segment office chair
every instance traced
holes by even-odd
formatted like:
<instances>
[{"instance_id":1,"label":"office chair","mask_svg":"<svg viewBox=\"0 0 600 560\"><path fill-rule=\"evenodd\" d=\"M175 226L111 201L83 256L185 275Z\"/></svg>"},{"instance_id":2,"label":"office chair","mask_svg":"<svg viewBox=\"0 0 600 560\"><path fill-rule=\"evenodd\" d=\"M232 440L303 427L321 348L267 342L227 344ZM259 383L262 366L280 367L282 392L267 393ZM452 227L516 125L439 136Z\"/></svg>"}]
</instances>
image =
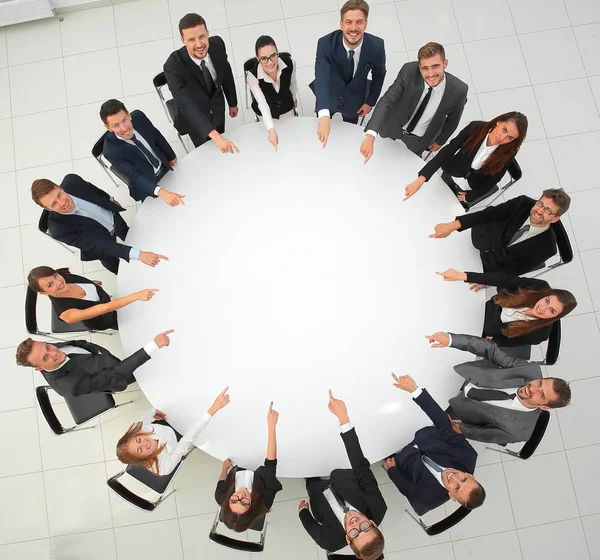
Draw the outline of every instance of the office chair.
<instances>
[{"instance_id":1,"label":"office chair","mask_svg":"<svg viewBox=\"0 0 600 560\"><path fill-rule=\"evenodd\" d=\"M109 131L107 130L95 143L92 148L92 155L101 166L116 187L120 184L114 179L113 175L117 177L120 181L126 185L128 185L128 178L117 170L111 165L104 160L103 149L104 140Z\"/></svg>"},{"instance_id":2,"label":"office chair","mask_svg":"<svg viewBox=\"0 0 600 560\"><path fill-rule=\"evenodd\" d=\"M234 550L256 553L260 553L264 550L267 526L266 518L267 513L257 519L253 525L247 530L259 532L259 541L252 541L241 539L237 539L223 534L218 531L218 526L222 523L221 514L221 510L219 507L209 534L210 541Z\"/></svg>"},{"instance_id":3,"label":"office chair","mask_svg":"<svg viewBox=\"0 0 600 560\"><path fill-rule=\"evenodd\" d=\"M175 127L174 123L177 110L175 100L171 98L167 100L164 95L162 90L167 84L165 73L161 72L153 78L153 84L169 122ZM182 137L182 136L187 134L187 132L176 128L178 137L187 154L189 150Z\"/></svg>"},{"instance_id":4,"label":"office chair","mask_svg":"<svg viewBox=\"0 0 600 560\"><path fill-rule=\"evenodd\" d=\"M541 365L549 365L547 366L555 365L559 358L561 341L561 320L559 319L552 324L550 335L547 342L546 354L543 360L532 362Z\"/></svg>"},{"instance_id":5,"label":"office chair","mask_svg":"<svg viewBox=\"0 0 600 560\"><path fill-rule=\"evenodd\" d=\"M528 441L524 444L520 451L516 452L508 449L502 449L495 447L486 446L486 449L492 450L522 459L528 459L533 455L540 443L547 429L550 419L550 412L545 410L540 410L538 418L532 434Z\"/></svg>"},{"instance_id":6,"label":"office chair","mask_svg":"<svg viewBox=\"0 0 600 560\"><path fill-rule=\"evenodd\" d=\"M466 508L461 506L451 514L443 519L431 525L426 525L422 520L406 508L405 511L423 530L428 536L435 536L453 527L463 520L466 516L470 514L472 510Z\"/></svg>"},{"instance_id":7,"label":"office chair","mask_svg":"<svg viewBox=\"0 0 600 560\"><path fill-rule=\"evenodd\" d=\"M530 275L533 277L538 277L552 270L569 263L573 260L573 250L566 230L561 220L552 223L551 226L555 234L557 247L559 258L558 262L547 266L545 262L541 264L530 272L542 270L536 274Z\"/></svg>"},{"instance_id":8,"label":"office chair","mask_svg":"<svg viewBox=\"0 0 600 560\"><path fill-rule=\"evenodd\" d=\"M468 204L468 208L470 209L491 196L495 193L497 193L491 201L486 204L486 206L492 205L498 197L507 192L508 189L515 183L522 178L522 170L516 159L513 157L510 161L507 167L507 172L510 178L507 184L503 186L499 184L480 197Z\"/></svg>"},{"instance_id":9,"label":"office chair","mask_svg":"<svg viewBox=\"0 0 600 560\"><path fill-rule=\"evenodd\" d=\"M48 210L44 209L42 213L38 222L38 227L39 231L51 238L54 241L70 252L70 253L75 254L75 251L69 247L69 246L62 242L53 238L49 231L48 222L49 218L49 214L50 214Z\"/></svg>"}]
</instances>

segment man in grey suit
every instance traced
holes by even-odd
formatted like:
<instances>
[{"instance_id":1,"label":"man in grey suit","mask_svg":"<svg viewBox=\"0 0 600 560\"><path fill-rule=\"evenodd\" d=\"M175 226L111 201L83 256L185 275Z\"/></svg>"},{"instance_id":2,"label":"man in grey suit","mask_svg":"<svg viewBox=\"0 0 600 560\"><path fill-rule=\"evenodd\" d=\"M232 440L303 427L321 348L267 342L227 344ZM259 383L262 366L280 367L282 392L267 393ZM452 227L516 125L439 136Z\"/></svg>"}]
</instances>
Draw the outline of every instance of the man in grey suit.
<instances>
[{"instance_id":1,"label":"man in grey suit","mask_svg":"<svg viewBox=\"0 0 600 560\"><path fill-rule=\"evenodd\" d=\"M436 152L446 143L459 124L467 98L468 86L459 79L444 71L448 64L443 46L438 43L429 42L418 51L418 61L410 62L403 65L396 79L379 101L371 118L365 129L365 138L361 145L360 151L367 163L373 152L374 141L377 135L402 140L410 150L419 155L426 149Z\"/></svg>"},{"instance_id":2,"label":"man in grey suit","mask_svg":"<svg viewBox=\"0 0 600 560\"><path fill-rule=\"evenodd\" d=\"M559 378L542 378L541 366L513 356L502 350L494 343L483 338L467 335L438 332L427 337L433 348L451 347L470 352L485 359L468 362L455 366L454 370L466 380L458 395L450 399L448 413L460 430L467 438L484 442L503 444L526 441L531 437L541 410L549 410L570 405L571 392L567 382Z\"/></svg>"}]
</instances>

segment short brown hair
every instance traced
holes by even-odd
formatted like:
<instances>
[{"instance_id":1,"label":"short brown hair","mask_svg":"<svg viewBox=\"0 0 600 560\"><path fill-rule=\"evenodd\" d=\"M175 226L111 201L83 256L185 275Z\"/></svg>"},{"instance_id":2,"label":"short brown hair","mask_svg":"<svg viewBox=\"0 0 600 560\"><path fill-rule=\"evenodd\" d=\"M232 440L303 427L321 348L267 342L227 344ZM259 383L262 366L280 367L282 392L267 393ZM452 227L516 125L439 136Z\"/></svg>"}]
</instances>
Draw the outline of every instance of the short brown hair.
<instances>
[{"instance_id":1,"label":"short brown hair","mask_svg":"<svg viewBox=\"0 0 600 560\"><path fill-rule=\"evenodd\" d=\"M442 58L442 60L445 60L445 51L444 47L440 44L435 42L429 42L423 46L419 49L417 57L419 61L426 59L431 58L439 54Z\"/></svg>"},{"instance_id":2,"label":"short brown hair","mask_svg":"<svg viewBox=\"0 0 600 560\"><path fill-rule=\"evenodd\" d=\"M208 29L205 19L201 16L195 13L189 13L184 16L180 19L178 27L179 27L180 36L183 36L183 30L193 28L198 26L203 25Z\"/></svg>"},{"instance_id":3,"label":"short brown hair","mask_svg":"<svg viewBox=\"0 0 600 560\"><path fill-rule=\"evenodd\" d=\"M470 510L479 507L484 503L486 496L485 490L481 484L476 481L476 485L470 493L465 504L461 504L466 508Z\"/></svg>"},{"instance_id":4,"label":"short brown hair","mask_svg":"<svg viewBox=\"0 0 600 560\"><path fill-rule=\"evenodd\" d=\"M570 196L561 188L556 189L548 189L543 191L542 196L551 199L558 207L557 216L560 216L567 212L570 206L571 200Z\"/></svg>"},{"instance_id":5,"label":"short brown hair","mask_svg":"<svg viewBox=\"0 0 600 560\"><path fill-rule=\"evenodd\" d=\"M550 377L549 379L553 381L553 388L557 395L557 399L551 402L546 405L553 409L557 408L561 408L565 407L569 405L571 400L571 390L569 384L564 380L560 378L556 378Z\"/></svg>"},{"instance_id":6,"label":"short brown hair","mask_svg":"<svg viewBox=\"0 0 600 560\"><path fill-rule=\"evenodd\" d=\"M377 560L383 557L384 545L385 543L383 535L377 527L372 526L371 530L376 536L367 543L360 549L354 545L354 541L351 541L349 545L356 557L362 560Z\"/></svg>"},{"instance_id":7,"label":"short brown hair","mask_svg":"<svg viewBox=\"0 0 600 560\"><path fill-rule=\"evenodd\" d=\"M346 12L353 10L360 10L364 12L365 19L368 19L369 11L369 7L368 3L364 0L348 0L342 7L340 11L340 19L343 20Z\"/></svg>"},{"instance_id":8,"label":"short brown hair","mask_svg":"<svg viewBox=\"0 0 600 560\"><path fill-rule=\"evenodd\" d=\"M37 179L32 183L31 192L32 198L35 203L42 207L44 206L40 202L41 198L51 192L56 188L58 188L58 185L48 179L43 178L41 179Z\"/></svg>"},{"instance_id":9,"label":"short brown hair","mask_svg":"<svg viewBox=\"0 0 600 560\"><path fill-rule=\"evenodd\" d=\"M32 350L33 345L35 341L31 338L28 338L19 345L16 352L16 363L20 366L28 367L32 367L28 360L30 354Z\"/></svg>"}]
</instances>

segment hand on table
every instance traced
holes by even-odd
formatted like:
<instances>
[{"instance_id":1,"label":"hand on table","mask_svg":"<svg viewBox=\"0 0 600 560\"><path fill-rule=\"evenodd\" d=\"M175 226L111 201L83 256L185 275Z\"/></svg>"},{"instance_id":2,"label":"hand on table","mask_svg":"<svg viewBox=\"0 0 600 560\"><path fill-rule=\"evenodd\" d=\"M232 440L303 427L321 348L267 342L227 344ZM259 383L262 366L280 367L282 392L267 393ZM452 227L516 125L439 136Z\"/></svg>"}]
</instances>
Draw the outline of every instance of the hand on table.
<instances>
[{"instance_id":1,"label":"hand on table","mask_svg":"<svg viewBox=\"0 0 600 560\"><path fill-rule=\"evenodd\" d=\"M147 251L141 251L139 257L139 261L149 266L154 267L159 264L160 260L170 260L166 256Z\"/></svg>"},{"instance_id":2,"label":"hand on table","mask_svg":"<svg viewBox=\"0 0 600 560\"><path fill-rule=\"evenodd\" d=\"M328 407L331 412L337 417L341 425L348 423L349 421L346 405L345 405L344 401L334 398L331 389L329 389L329 400Z\"/></svg>"},{"instance_id":3,"label":"hand on table","mask_svg":"<svg viewBox=\"0 0 600 560\"><path fill-rule=\"evenodd\" d=\"M158 421L162 421L166 419L166 414L163 412L157 409L156 408L154 416L154 420Z\"/></svg>"},{"instance_id":4,"label":"hand on table","mask_svg":"<svg viewBox=\"0 0 600 560\"><path fill-rule=\"evenodd\" d=\"M169 191L161 187L159 191L157 196L165 200L168 205L172 207L180 205L185 205L183 198L186 196L184 195Z\"/></svg>"},{"instance_id":5,"label":"hand on table","mask_svg":"<svg viewBox=\"0 0 600 560\"><path fill-rule=\"evenodd\" d=\"M405 188L405 198L402 200L405 201L411 197L419 190L424 183L424 177L419 176L416 180L408 184Z\"/></svg>"},{"instance_id":6,"label":"hand on table","mask_svg":"<svg viewBox=\"0 0 600 560\"><path fill-rule=\"evenodd\" d=\"M429 238L435 238L439 239L448 237L450 234L456 230L452 222L448 223L443 223L437 224L434 228L434 233L429 236Z\"/></svg>"},{"instance_id":7,"label":"hand on table","mask_svg":"<svg viewBox=\"0 0 600 560\"><path fill-rule=\"evenodd\" d=\"M325 148L327 144L328 139L330 132L330 117L324 116L319 119L317 131L317 135L320 142L322 142L323 148Z\"/></svg>"},{"instance_id":8,"label":"hand on table","mask_svg":"<svg viewBox=\"0 0 600 560\"><path fill-rule=\"evenodd\" d=\"M467 276L465 272L461 272L451 268L441 272L436 272L436 274L443 277L444 281L448 282L461 281L467 281Z\"/></svg>"},{"instance_id":9,"label":"hand on table","mask_svg":"<svg viewBox=\"0 0 600 560\"><path fill-rule=\"evenodd\" d=\"M414 392L417 388L417 385L410 375L403 375L399 377L392 373L392 376L394 380L394 386L400 389L410 393Z\"/></svg>"},{"instance_id":10,"label":"hand on table","mask_svg":"<svg viewBox=\"0 0 600 560\"><path fill-rule=\"evenodd\" d=\"M239 153L238 149L233 142L223 137L222 135L218 134L213 140L218 149L223 153Z\"/></svg>"},{"instance_id":11,"label":"hand on table","mask_svg":"<svg viewBox=\"0 0 600 560\"><path fill-rule=\"evenodd\" d=\"M137 301L149 301L155 294L155 293L159 291L159 289L145 289L134 293Z\"/></svg>"},{"instance_id":12,"label":"hand on table","mask_svg":"<svg viewBox=\"0 0 600 560\"><path fill-rule=\"evenodd\" d=\"M170 340L169 336L173 331L174 333L174 329L171 329L159 334L154 338L154 342L155 342L159 349L170 345Z\"/></svg>"},{"instance_id":13,"label":"hand on table","mask_svg":"<svg viewBox=\"0 0 600 560\"><path fill-rule=\"evenodd\" d=\"M364 139L361 145L360 150L361 156L362 154L364 158L364 165L368 162L372 155L374 150L374 143L375 137L370 134L366 134Z\"/></svg>"},{"instance_id":14,"label":"hand on table","mask_svg":"<svg viewBox=\"0 0 600 560\"><path fill-rule=\"evenodd\" d=\"M274 146L275 150L277 150L278 144L278 136L276 130L273 128L268 131L268 141Z\"/></svg>"},{"instance_id":15,"label":"hand on table","mask_svg":"<svg viewBox=\"0 0 600 560\"><path fill-rule=\"evenodd\" d=\"M488 286L483 284L472 283L471 285L470 283L469 289L475 292L477 292L481 290L482 289L484 289Z\"/></svg>"},{"instance_id":16,"label":"hand on table","mask_svg":"<svg viewBox=\"0 0 600 560\"><path fill-rule=\"evenodd\" d=\"M432 335L427 335L425 336L431 345L431 348L444 348L448 346L450 342L450 338L448 334L444 332L437 332Z\"/></svg>"}]
</instances>

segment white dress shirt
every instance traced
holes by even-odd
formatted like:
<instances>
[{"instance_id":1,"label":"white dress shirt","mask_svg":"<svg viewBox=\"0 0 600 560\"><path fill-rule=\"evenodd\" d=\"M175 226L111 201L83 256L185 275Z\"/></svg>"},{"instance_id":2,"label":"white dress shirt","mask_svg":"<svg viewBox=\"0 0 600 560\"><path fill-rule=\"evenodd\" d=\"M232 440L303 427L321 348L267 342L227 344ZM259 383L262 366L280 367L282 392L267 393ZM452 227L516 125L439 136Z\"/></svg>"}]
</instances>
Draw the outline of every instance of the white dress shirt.
<instances>
[{"instance_id":1,"label":"white dress shirt","mask_svg":"<svg viewBox=\"0 0 600 560\"><path fill-rule=\"evenodd\" d=\"M151 423L157 410L151 409L141 419L143 432L149 432L148 437L158 440L158 448L165 444L164 448L157 457L158 461L159 475L166 475L172 472L180 462L182 458L188 451L194 440L206 427L212 418L210 414L206 413L184 434L178 443L174 430L170 427Z\"/></svg>"},{"instance_id":2,"label":"white dress shirt","mask_svg":"<svg viewBox=\"0 0 600 560\"><path fill-rule=\"evenodd\" d=\"M235 491L237 492L240 488L245 487L251 494L253 483L254 475L254 471L245 469L247 470L242 470L236 471L235 478Z\"/></svg>"},{"instance_id":3,"label":"white dress shirt","mask_svg":"<svg viewBox=\"0 0 600 560\"><path fill-rule=\"evenodd\" d=\"M216 86L217 80L217 74L216 70L209 53L204 58L200 60L194 57L190 56L191 60L200 67L203 59L205 61L205 65L208 69L211 76Z\"/></svg>"},{"instance_id":4,"label":"white dress shirt","mask_svg":"<svg viewBox=\"0 0 600 560\"><path fill-rule=\"evenodd\" d=\"M523 228L525 225L529 225L530 229L526 232L518 239L516 241L509 245L510 246L517 244L531 238L544 232L550 227L549 225L542 228L536 227L531 224L530 217L528 217L522 225Z\"/></svg>"},{"instance_id":5,"label":"white dress shirt","mask_svg":"<svg viewBox=\"0 0 600 560\"><path fill-rule=\"evenodd\" d=\"M158 167L155 167L151 162L145 153L141 150L139 148L132 139L126 139L116 134L115 135L118 139L131 145L137 148L147 160L149 164L153 167L154 174L157 175L161 169L162 165L160 158L156 154L144 137L138 132L134 128L133 131L134 135L155 158L159 163ZM154 191L154 195L157 196L161 188L160 186L157 186Z\"/></svg>"},{"instance_id":6,"label":"white dress shirt","mask_svg":"<svg viewBox=\"0 0 600 560\"><path fill-rule=\"evenodd\" d=\"M341 506L335 497L330 487L328 487L323 491L323 495L329 504L334 514L342 526L344 528L344 523L345 513ZM356 511L360 511L345 500L344 499L344 503L347 508Z\"/></svg>"},{"instance_id":7,"label":"white dress shirt","mask_svg":"<svg viewBox=\"0 0 600 560\"><path fill-rule=\"evenodd\" d=\"M84 295L83 300L94 302L98 302L100 298L99 298L97 290L95 284L75 284L78 286L84 291Z\"/></svg>"},{"instance_id":8,"label":"white dress shirt","mask_svg":"<svg viewBox=\"0 0 600 560\"><path fill-rule=\"evenodd\" d=\"M501 314L500 318L502 323L507 323L515 321L528 321L536 319L524 312L529 308L522 308L518 309L510 308L503 308Z\"/></svg>"},{"instance_id":9,"label":"white dress shirt","mask_svg":"<svg viewBox=\"0 0 600 560\"><path fill-rule=\"evenodd\" d=\"M259 107L265 127L268 131L275 127L269 106L259 84L259 80L263 80L267 83L271 84L277 93L279 93L280 87L280 80L282 72L287 66L283 60L279 58L277 77L275 81L264 71L262 64L259 63L256 77L250 72L246 72L246 77L247 83ZM297 101L298 95L298 88L296 76L296 65L292 59L293 66L290 84L290 90L294 101ZM294 110L292 110L279 117L293 116Z\"/></svg>"},{"instance_id":10,"label":"white dress shirt","mask_svg":"<svg viewBox=\"0 0 600 560\"><path fill-rule=\"evenodd\" d=\"M479 401L477 402L485 402L486 404L513 410L524 412L531 412L538 409L536 408L528 408L523 405L517 395L514 399L510 400ZM482 389L500 391L510 394L517 393L519 387L511 388L501 388L503 389L495 388L481 387L469 382L465 386L463 390L465 396L468 398L468 393L470 389Z\"/></svg>"},{"instance_id":11,"label":"white dress shirt","mask_svg":"<svg viewBox=\"0 0 600 560\"><path fill-rule=\"evenodd\" d=\"M489 156L495 151L498 145L491 146L487 146L487 142L490 134L488 133L481 144L471 164L471 169L476 170L480 169L484 164ZM464 191L471 190L467 178L463 177L455 178L455 181L459 188Z\"/></svg>"}]
</instances>

